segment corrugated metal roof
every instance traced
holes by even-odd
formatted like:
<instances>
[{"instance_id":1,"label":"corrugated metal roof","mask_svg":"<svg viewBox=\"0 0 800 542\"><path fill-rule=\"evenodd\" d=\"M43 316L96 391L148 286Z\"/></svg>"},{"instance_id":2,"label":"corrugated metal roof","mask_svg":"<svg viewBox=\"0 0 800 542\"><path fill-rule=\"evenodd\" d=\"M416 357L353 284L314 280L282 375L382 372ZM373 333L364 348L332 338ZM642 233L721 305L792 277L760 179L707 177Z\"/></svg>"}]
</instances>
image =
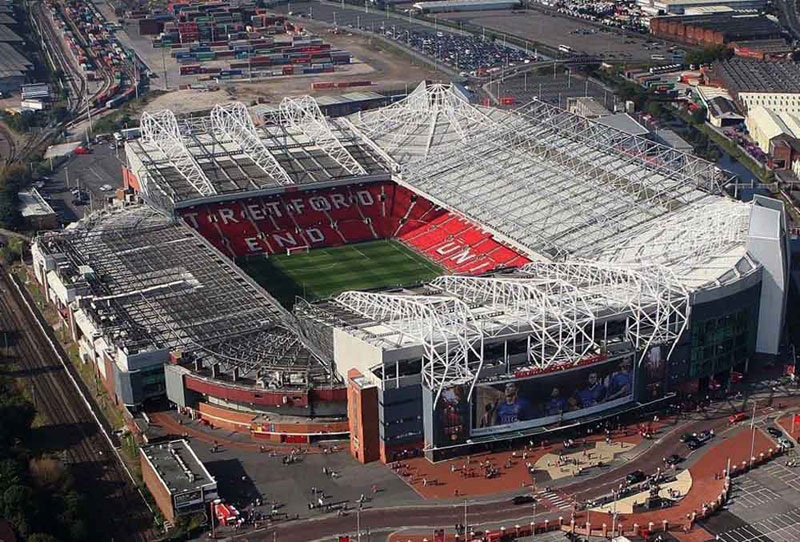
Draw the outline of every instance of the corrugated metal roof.
<instances>
[{"instance_id":1,"label":"corrugated metal roof","mask_svg":"<svg viewBox=\"0 0 800 542\"><path fill-rule=\"evenodd\" d=\"M4 42L0 42L0 77L7 77L13 75L22 75L33 67L33 63L20 53L9 44Z\"/></svg>"},{"instance_id":2,"label":"corrugated metal roof","mask_svg":"<svg viewBox=\"0 0 800 542\"><path fill-rule=\"evenodd\" d=\"M0 42L10 42L19 43L23 42L23 38L17 34L10 28L6 25L0 24Z\"/></svg>"}]
</instances>

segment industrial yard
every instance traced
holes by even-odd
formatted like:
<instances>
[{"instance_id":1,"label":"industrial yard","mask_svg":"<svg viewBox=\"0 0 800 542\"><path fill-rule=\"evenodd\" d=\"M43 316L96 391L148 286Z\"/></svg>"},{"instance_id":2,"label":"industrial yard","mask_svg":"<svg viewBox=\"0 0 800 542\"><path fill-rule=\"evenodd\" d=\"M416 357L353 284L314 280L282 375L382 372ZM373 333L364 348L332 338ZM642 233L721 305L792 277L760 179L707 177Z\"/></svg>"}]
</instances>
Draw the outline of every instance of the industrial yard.
<instances>
[{"instance_id":1,"label":"industrial yard","mask_svg":"<svg viewBox=\"0 0 800 542\"><path fill-rule=\"evenodd\" d=\"M443 13L438 16L457 22L471 23L496 32L517 36L521 38L546 44L554 48L564 44L577 53L584 53L611 62L650 62L653 55L667 56L669 46L660 41L655 43L649 35L632 35L620 29L592 24L564 16L554 15L544 11L530 10L524 12L500 12L494 11Z\"/></svg>"}]
</instances>

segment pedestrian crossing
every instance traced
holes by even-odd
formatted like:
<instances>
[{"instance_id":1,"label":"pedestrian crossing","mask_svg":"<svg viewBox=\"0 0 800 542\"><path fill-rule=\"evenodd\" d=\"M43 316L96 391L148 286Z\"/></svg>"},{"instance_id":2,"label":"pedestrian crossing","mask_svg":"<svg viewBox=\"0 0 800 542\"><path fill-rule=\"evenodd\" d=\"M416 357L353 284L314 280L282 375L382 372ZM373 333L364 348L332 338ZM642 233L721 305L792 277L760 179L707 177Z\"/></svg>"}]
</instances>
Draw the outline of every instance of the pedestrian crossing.
<instances>
[{"instance_id":1,"label":"pedestrian crossing","mask_svg":"<svg viewBox=\"0 0 800 542\"><path fill-rule=\"evenodd\" d=\"M574 500L564 493L564 492L556 490L543 489L536 492L536 498L546 507L557 510L568 510L573 508Z\"/></svg>"}]
</instances>

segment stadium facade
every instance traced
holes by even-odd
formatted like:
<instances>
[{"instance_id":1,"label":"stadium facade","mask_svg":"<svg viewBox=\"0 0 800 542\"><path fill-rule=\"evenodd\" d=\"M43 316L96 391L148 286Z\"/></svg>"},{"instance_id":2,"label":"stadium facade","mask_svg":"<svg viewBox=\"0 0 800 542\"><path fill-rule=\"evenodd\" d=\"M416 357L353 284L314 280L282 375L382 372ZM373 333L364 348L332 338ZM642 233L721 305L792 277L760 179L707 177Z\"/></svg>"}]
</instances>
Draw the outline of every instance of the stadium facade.
<instances>
[{"instance_id":1,"label":"stadium facade","mask_svg":"<svg viewBox=\"0 0 800 542\"><path fill-rule=\"evenodd\" d=\"M729 373L779 355L786 305L788 262L786 217L781 202L757 196L749 205L724 196L725 174L709 162L624 133L537 101L513 112L472 105L455 87L423 84L401 102L346 117L324 118L312 97L286 98L266 125L255 128L243 104L220 104L205 118L179 119L167 111L142 116L142 139L127 144L125 180L147 203L97 213L65 231L39 236L33 249L36 274L78 339L84 359L96 364L113 396L133 409L160 395L211 423L276 441L305 442L349 434L352 454L364 462L424 451L432 460L496 441L550 435L563 428L638 409L725 381ZM375 291L346 291L325 300L298 300L288 312L230 261L372 240L396 239L441 266L446 273L429 283Z\"/></svg>"}]
</instances>

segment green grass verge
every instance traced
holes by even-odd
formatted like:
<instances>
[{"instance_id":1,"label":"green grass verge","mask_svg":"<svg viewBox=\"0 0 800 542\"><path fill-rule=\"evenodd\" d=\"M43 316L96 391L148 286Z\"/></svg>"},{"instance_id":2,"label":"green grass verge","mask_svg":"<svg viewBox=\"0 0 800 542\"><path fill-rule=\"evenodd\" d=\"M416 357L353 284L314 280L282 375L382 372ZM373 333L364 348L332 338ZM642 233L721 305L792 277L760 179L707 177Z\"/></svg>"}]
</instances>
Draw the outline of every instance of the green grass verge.
<instances>
[{"instance_id":1,"label":"green grass verge","mask_svg":"<svg viewBox=\"0 0 800 542\"><path fill-rule=\"evenodd\" d=\"M442 269L394 240L381 240L339 247L316 249L310 251L239 261L242 268L286 307L292 306L297 295L311 300L331 296L346 290L361 290L381 287L404 286L430 280L443 273Z\"/></svg>"}]
</instances>

